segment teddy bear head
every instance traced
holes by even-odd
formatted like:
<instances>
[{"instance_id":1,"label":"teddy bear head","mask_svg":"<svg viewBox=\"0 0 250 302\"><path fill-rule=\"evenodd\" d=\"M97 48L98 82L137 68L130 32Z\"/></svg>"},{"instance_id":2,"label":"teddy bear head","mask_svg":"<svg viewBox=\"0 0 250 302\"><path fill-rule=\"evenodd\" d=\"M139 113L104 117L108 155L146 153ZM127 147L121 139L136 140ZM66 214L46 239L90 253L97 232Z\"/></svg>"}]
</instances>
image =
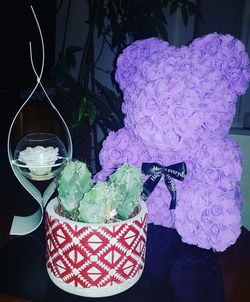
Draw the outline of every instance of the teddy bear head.
<instances>
[{"instance_id":1,"label":"teddy bear head","mask_svg":"<svg viewBox=\"0 0 250 302\"><path fill-rule=\"evenodd\" d=\"M180 150L185 144L199 142L203 140L211 140L218 137L223 137L228 134L235 112L235 104L239 95L245 94L250 78L249 60L244 46L241 42L230 35L224 35L213 33L194 40L190 45L177 48L164 41L157 38L151 38L137 41L128 46L119 57L117 61L116 79L124 95L124 102L122 108L125 118L125 127L133 131L136 137L145 145L164 151L168 145L173 150Z\"/></svg>"}]
</instances>

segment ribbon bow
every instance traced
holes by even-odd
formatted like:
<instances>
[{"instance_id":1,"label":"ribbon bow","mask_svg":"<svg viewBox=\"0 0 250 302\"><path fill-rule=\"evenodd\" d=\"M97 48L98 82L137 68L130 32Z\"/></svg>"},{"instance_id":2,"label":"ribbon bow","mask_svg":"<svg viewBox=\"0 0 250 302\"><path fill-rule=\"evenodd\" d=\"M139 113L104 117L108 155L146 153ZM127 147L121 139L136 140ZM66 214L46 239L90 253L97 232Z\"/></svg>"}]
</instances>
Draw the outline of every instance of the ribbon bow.
<instances>
[{"instance_id":1,"label":"ribbon bow","mask_svg":"<svg viewBox=\"0 0 250 302\"><path fill-rule=\"evenodd\" d=\"M156 163L143 163L141 168L144 174L146 175L150 175L150 176L146 181L143 186L142 199L145 200L149 197L156 186L160 180L162 176L163 173L164 175L164 180L167 187L171 195L171 198L170 209L175 209L176 205L176 187L174 183L172 178L179 179L177 180L183 181L187 173L187 170L185 162L181 162L173 165L167 166L166 167Z\"/></svg>"}]
</instances>

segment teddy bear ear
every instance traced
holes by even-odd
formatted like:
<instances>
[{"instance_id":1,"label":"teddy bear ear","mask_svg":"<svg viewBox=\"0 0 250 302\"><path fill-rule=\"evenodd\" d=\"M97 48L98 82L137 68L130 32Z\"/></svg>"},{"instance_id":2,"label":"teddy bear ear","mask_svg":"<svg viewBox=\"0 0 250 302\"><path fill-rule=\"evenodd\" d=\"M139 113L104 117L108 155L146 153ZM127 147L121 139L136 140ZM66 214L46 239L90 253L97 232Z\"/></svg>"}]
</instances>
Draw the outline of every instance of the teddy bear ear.
<instances>
[{"instance_id":1,"label":"teddy bear ear","mask_svg":"<svg viewBox=\"0 0 250 302\"><path fill-rule=\"evenodd\" d=\"M228 87L233 91L239 96L244 94L248 87L250 79L250 72L249 57L244 44L239 40L235 38L230 35L221 35L221 45L217 56L217 60L219 60L222 70L222 74L224 78L228 80Z\"/></svg>"},{"instance_id":2,"label":"teddy bear ear","mask_svg":"<svg viewBox=\"0 0 250 302\"><path fill-rule=\"evenodd\" d=\"M130 84L137 82L140 77L140 67L142 63L151 59L153 54L155 54L163 47L167 47L168 43L163 41L158 38L155 37L142 40L138 40L134 42L124 49L122 53L119 56L116 64L117 66L115 74L115 79L119 85L121 89L124 89Z\"/></svg>"},{"instance_id":3,"label":"teddy bear ear","mask_svg":"<svg viewBox=\"0 0 250 302\"><path fill-rule=\"evenodd\" d=\"M204 55L202 56L211 57L211 64L213 61L214 68L220 73L222 81L227 84L227 86L230 91L235 93L239 96L245 93L249 83L250 79L250 72L249 57L246 51L244 44L239 40L228 34L224 35L223 34L213 33L197 39L192 43L192 47L198 48Z\"/></svg>"}]
</instances>

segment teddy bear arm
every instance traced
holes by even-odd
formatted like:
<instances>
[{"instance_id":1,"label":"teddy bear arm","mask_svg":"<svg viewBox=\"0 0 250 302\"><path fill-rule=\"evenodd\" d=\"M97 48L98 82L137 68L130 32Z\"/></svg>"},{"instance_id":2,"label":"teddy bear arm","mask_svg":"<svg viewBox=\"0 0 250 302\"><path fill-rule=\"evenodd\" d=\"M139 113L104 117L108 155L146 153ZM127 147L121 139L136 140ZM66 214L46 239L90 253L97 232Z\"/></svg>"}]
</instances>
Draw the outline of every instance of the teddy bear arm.
<instances>
[{"instance_id":1,"label":"teddy bear arm","mask_svg":"<svg viewBox=\"0 0 250 302\"><path fill-rule=\"evenodd\" d=\"M140 148L137 141L133 136L126 128L122 128L116 132L110 132L108 136L104 142L103 141L103 146L99 156L101 167L102 165L102 170L96 175L96 179L100 180L104 180L111 174L112 174L117 167L118 166L124 163L132 164L140 167L140 162L138 165L138 161Z\"/></svg>"}]
</instances>

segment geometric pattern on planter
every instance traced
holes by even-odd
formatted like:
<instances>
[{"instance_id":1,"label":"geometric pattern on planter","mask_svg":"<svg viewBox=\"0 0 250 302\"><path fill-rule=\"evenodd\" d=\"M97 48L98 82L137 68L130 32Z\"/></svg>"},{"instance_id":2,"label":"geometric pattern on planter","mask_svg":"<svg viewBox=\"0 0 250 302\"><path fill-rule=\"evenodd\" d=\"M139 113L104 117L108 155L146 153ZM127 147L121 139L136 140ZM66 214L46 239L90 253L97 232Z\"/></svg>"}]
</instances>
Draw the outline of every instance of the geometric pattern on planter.
<instances>
[{"instance_id":1,"label":"geometric pattern on planter","mask_svg":"<svg viewBox=\"0 0 250 302\"><path fill-rule=\"evenodd\" d=\"M134 221L117 225L113 224L102 226L73 224L64 220L63 222L56 218L49 216L47 212L45 215L46 235L46 247L47 269L58 279L68 284L78 287L87 288L95 286L98 287L103 287L121 283L134 277L142 272L144 266L146 245L147 215Z\"/></svg>"}]
</instances>

